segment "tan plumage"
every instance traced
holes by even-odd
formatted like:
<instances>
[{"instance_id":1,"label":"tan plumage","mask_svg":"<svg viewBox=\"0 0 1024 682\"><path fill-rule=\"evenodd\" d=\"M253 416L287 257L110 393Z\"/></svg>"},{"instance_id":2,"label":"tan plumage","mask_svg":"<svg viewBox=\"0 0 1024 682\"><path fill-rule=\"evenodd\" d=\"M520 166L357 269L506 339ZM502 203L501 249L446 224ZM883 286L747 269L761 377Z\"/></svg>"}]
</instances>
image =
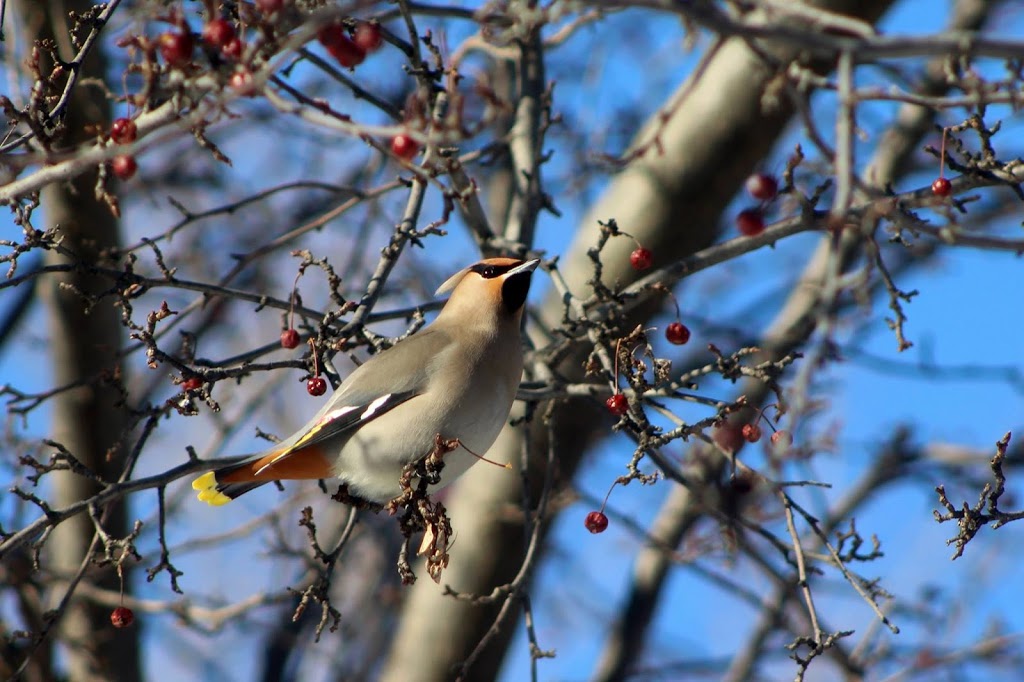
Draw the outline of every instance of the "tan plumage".
<instances>
[{"instance_id":1,"label":"tan plumage","mask_svg":"<svg viewBox=\"0 0 1024 682\"><path fill-rule=\"evenodd\" d=\"M204 474L193 482L200 499L219 506L271 480L338 478L348 484L350 494L381 504L401 494L399 480L404 467L432 452L436 437L459 440L464 446L446 454L441 486L465 472L493 443L508 417L522 373L521 317L532 274L539 260L487 259L454 274L437 291L453 293L433 324L365 362L350 375L316 415L294 435L267 451Z\"/></svg>"}]
</instances>

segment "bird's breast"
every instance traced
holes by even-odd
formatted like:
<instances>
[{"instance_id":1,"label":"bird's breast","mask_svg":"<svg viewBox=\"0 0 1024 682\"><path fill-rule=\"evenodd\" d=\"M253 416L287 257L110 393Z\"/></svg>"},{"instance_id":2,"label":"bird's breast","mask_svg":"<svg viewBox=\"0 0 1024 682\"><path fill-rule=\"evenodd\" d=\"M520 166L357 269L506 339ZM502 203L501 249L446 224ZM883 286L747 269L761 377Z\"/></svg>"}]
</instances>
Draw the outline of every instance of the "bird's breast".
<instances>
[{"instance_id":1,"label":"bird's breast","mask_svg":"<svg viewBox=\"0 0 1024 682\"><path fill-rule=\"evenodd\" d=\"M463 446L445 455L442 486L448 484L468 469L491 447L508 418L522 371L521 357L517 343L511 350L517 355L501 357L497 354L510 352L499 345L483 346L484 352L457 354L453 357L435 359L457 369L427 383L426 390L361 427L339 447L336 469L339 477L346 481L354 493L369 500L381 503L400 495L399 479L405 466L433 452L438 435L445 440L458 439Z\"/></svg>"}]
</instances>

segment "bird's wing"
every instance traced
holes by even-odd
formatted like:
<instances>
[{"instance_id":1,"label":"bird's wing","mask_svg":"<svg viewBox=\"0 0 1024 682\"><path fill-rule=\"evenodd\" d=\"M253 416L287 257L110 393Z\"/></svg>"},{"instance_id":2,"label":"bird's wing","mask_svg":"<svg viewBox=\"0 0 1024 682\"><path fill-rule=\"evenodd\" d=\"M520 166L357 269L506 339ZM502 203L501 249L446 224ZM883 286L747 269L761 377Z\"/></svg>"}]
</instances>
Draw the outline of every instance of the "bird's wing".
<instances>
[{"instance_id":1,"label":"bird's wing","mask_svg":"<svg viewBox=\"0 0 1024 682\"><path fill-rule=\"evenodd\" d=\"M318 452L316 446L344 434L353 432L368 422L379 417L404 402L427 391L431 368L437 358L452 348L451 336L443 330L427 329L402 341L391 348L372 357L350 374L317 415L300 430L258 459L253 469L253 475L258 476L273 465L279 465L286 459L304 452Z\"/></svg>"},{"instance_id":2,"label":"bird's wing","mask_svg":"<svg viewBox=\"0 0 1024 682\"><path fill-rule=\"evenodd\" d=\"M328 411L306 427L293 442L273 450L270 455L261 458L253 474L257 476L268 468L291 456L310 449L318 450L315 446L348 432L353 432L366 423L382 415L418 394L418 390L383 394L366 404L340 406Z\"/></svg>"},{"instance_id":3,"label":"bird's wing","mask_svg":"<svg viewBox=\"0 0 1024 682\"><path fill-rule=\"evenodd\" d=\"M354 404L367 403L387 393L410 391L426 392L432 369L454 346L453 336L448 330L436 328L436 324L405 339L388 349L375 355L353 371L342 384L331 400Z\"/></svg>"}]
</instances>

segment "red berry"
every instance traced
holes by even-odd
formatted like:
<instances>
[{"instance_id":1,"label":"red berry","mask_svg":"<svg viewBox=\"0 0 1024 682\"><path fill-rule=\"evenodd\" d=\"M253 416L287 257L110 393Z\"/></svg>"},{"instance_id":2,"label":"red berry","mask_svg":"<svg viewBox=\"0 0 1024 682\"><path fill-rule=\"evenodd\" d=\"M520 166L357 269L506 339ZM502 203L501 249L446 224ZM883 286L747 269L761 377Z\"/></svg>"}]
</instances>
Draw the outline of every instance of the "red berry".
<instances>
[{"instance_id":1,"label":"red berry","mask_svg":"<svg viewBox=\"0 0 1024 682\"><path fill-rule=\"evenodd\" d=\"M760 427L757 424L749 423L743 426L741 432L744 439L751 443L757 442L761 438L762 432Z\"/></svg>"},{"instance_id":2,"label":"red berry","mask_svg":"<svg viewBox=\"0 0 1024 682\"><path fill-rule=\"evenodd\" d=\"M690 330L680 322L673 322L668 325L666 329L666 337L668 341L676 345L682 345L687 343L690 338L691 334Z\"/></svg>"},{"instance_id":3,"label":"red berry","mask_svg":"<svg viewBox=\"0 0 1024 682\"><path fill-rule=\"evenodd\" d=\"M284 0L255 0L256 5L264 14L270 14L281 10L284 5Z\"/></svg>"},{"instance_id":4,"label":"red berry","mask_svg":"<svg viewBox=\"0 0 1024 682\"><path fill-rule=\"evenodd\" d=\"M358 65L364 61L366 54L359 46L346 36L343 36L341 41L327 47L327 50L342 67L350 68Z\"/></svg>"},{"instance_id":5,"label":"red berry","mask_svg":"<svg viewBox=\"0 0 1024 682\"><path fill-rule=\"evenodd\" d=\"M113 158L111 162L111 169L115 176L121 180L127 180L134 176L138 169L138 165L133 156L129 155L120 155Z\"/></svg>"},{"instance_id":6,"label":"red berry","mask_svg":"<svg viewBox=\"0 0 1024 682\"><path fill-rule=\"evenodd\" d=\"M300 344L300 338L298 332L293 328L289 328L281 333L280 340L281 346L287 349L294 349Z\"/></svg>"},{"instance_id":7,"label":"red berry","mask_svg":"<svg viewBox=\"0 0 1024 682\"><path fill-rule=\"evenodd\" d=\"M224 47L236 38L236 33L232 24L224 18L218 18L207 23L204 27L202 33L203 40L209 45L213 47L220 48Z\"/></svg>"},{"instance_id":8,"label":"red berry","mask_svg":"<svg viewBox=\"0 0 1024 682\"><path fill-rule=\"evenodd\" d=\"M648 269L653 265L653 253L648 249L643 247L639 247L630 254L630 263L634 270L641 271Z\"/></svg>"},{"instance_id":9,"label":"red berry","mask_svg":"<svg viewBox=\"0 0 1024 682\"><path fill-rule=\"evenodd\" d=\"M313 396L322 396L326 391L327 383L322 377L313 377L307 380L307 392Z\"/></svg>"},{"instance_id":10,"label":"red berry","mask_svg":"<svg viewBox=\"0 0 1024 682\"><path fill-rule=\"evenodd\" d=\"M605 403L606 407L613 415L620 416L624 415L628 410L628 401L625 395L620 393L617 393L607 399Z\"/></svg>"},{"instance_id":11,"label":"red berry","mask_svg":"<svg viewBox=\"0 0 1024 682\"><path fill-rule=\"evenodd\" d=\"M590 511L585 518L585 526L587 530L593 534L603 533L608 528L608 518L602 511Z\"/></svg>"},{"instance_id":12,"label":"red berry","mask_svg":"<svg viewBox=\"0 0 1024 682\"><path fill-rule=\"evenodd\" d=\"M345 37L345 33L343 27L337 24L330 24L320 29L317 34L318 42L325 47L329 47Z\"/></svg>"},{"instance_id":13,"label":"red berry","mask_svg":"<svg viewBox=\"0 0 1024 682\"><path fill-rule=\"evenodd\" d=\"M364 50L349 38L343 27L336 24L332 24L321 29L318 33L318 40L341 66L348 68L356 66L364 60L366 55Z\"/></svg>"},{"instance_id":14,"label":"red berry","mask_svg":"<svg viewBox=\"0 0 1024 682\"><path fill-rule=\"evenodd\" d=\"M391 141L391 150L394 155L404 160L408 161L412 159L418 151L419 147L418 143L410 136L403 133L393 137Z\"/></svg>"},{"instance_id":15,"label":"red berry","mask_svg":"<svg viewBox=\"0 0 1024 682\"><path fill-rule=\"evenodd\" d=\"M123 606L119 606L113 610L110 617L112 625L116 628L125 628L131 626L134 620L134 615L131 609Z\"/></svg>"},{"instance_id":16,"label":"red berry","mask_svg":"<svg viewBox=\"0 0 1024 682\"><path fill-rule=\"evenodd\" d=\"M202 385L202 380L197 377L191 377L182 382L181 386L183 390L187 391L191 391L198 390Z\"/></svg>"},{"instance_id":17,"label":"red berry","mask_svg":"<svg viewBox=\"0 0 1024 682\"><path fill-rule=\"evenodd\" d=\"M765 228L763 215L760 209L754 208L749 208L740 212L735 220L740 233L746 236L751 237L761 234Z\"/></svg>"},{"instance_id":18,"label":"red berry","mask_svg":"<svg viewBox=\"0 0 1024 682\"><path fill-rule=\"evenodd\" d=\"M137 126L133 120L126 118L118 118L113 121L110 131L110 137L114 142L119 144L130 143L137 139Z\"/></svg>"},{"instance_id":19,"label":"red berry","mask_svg":"<svg viewBox=\"0 0 1024 682\"><path fill-rule=\"evenodd\" d=\"M221 49L221 54L226 58L230 60L237 60L241 57L244 50L244 43L239 38L234 37L225 44Z\"/></svg>"},{"instance_id":20,"label":"red berry","mask_svg":"<svg viewBox=\"0 0 1024 682\"><path fill-rule=\"evenodd\" d=\"M778 182L773 176L759 173L750 176L746 181L745 186L747 191L755 199L763 201L770 201L776 197L778 190Z\"/></svg>"},{"instance_id":21,"label":"red berry","mask_svg":"<svg viewBox=\"0 0 1024 682\"><path fill-rule=\"evenodd\" d=\"M190 32L186 29L181 31L166 32L160 35L158 39L159 50L165 61L172 66L182 66L190 62L193 50L193 40Z\"/></svg>"},{"instance_id":22,"label":"red berry","mask_svg":"<svg viewBox=\"0 0 1024 682\"><path fill-rule=\"evenodd\" d=\"M369 54L379 49L383 42L381 29L377 23L363 22L359 22L354 32L353 39L357 46L365 53Z\"/></svg>"},{"instance_id":23,"label":"red berry","mask_svg":"<svg viewBox=\"0 0 1024 682\"><path fill-rule=\"evenodd\" d=\"M792 435L785 429L774 432L770 438L772 445L780 449L784 449L789 448L792 444Z\"/></svg>"},{"instance_id":24,"label":"red berry","mask_svg":"<svg viewBox=\"0 0 1024 682\"><path fill-rule=\"evenodd\" d=\"M931 188L934 195L942 197L950 196L952 190L951 183L948 179L941 177L938 178L932 183Z\"/></svg>"}]
</instances>

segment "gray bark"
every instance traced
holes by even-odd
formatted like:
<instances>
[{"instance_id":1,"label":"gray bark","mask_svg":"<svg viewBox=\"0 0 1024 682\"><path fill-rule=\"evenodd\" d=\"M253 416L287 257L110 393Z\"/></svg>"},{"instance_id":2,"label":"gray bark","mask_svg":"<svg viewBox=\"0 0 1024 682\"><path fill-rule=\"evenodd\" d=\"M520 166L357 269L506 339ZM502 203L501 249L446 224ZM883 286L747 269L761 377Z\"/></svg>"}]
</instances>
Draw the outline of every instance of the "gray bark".
<instances>
[{"instance_id":1,"label":"gray bark","mask_svg":"<svg viewBox=\"0 0 1024 682\"><path fill-rule=\"evenodd\" d=\"M82 382L78 387L62 393L50 401L53 412L51 436L90 469L111 481L120 477L126 448L121 442L126 426L124 409L116 404L121 397L112 382L125 382L118 358L122 342L120 314L109 298L88 309L81 296L66 286L91 295L107 289L110 283L78 272L45 278L41 283L42 298L47 310L51 371L56 386ZM110 609L74 597L58 626L70 680L139 680L138 627L115 631L110 622ZM41 193L41 205L46 227L58 228L64 246L85 263L103 263L107 251L120 245L119 224L107 207L94 198L95 172L65 184L47 186ZM93 4L85 0L20 0L16 6L27 37L32 41L47 38L55 40L62 59L70 61L76 54L70 43L68 12L84 12ZM52 567L60 578L75 576L86 557L95 533L91 519L82 513L57 526L46 546ZM110 108L102 92L79 83L67 109L63 134L56 142L59 148L69 148L89 138L88 125L109 125ZM63 508L97 493L97 484L69 472L52 473L54 507ZM126 504L122 501L105 508L105 532L121 538L129 532ZM95 48L81 67L83 78L104 78L107 64ZM120 583L113 568L89 570L84 578L108 589L118 590ZM50 250L46 265L67 262L66 258ZM56 603L64 594L52 595Z\"/></svg>"}]
</instances>

